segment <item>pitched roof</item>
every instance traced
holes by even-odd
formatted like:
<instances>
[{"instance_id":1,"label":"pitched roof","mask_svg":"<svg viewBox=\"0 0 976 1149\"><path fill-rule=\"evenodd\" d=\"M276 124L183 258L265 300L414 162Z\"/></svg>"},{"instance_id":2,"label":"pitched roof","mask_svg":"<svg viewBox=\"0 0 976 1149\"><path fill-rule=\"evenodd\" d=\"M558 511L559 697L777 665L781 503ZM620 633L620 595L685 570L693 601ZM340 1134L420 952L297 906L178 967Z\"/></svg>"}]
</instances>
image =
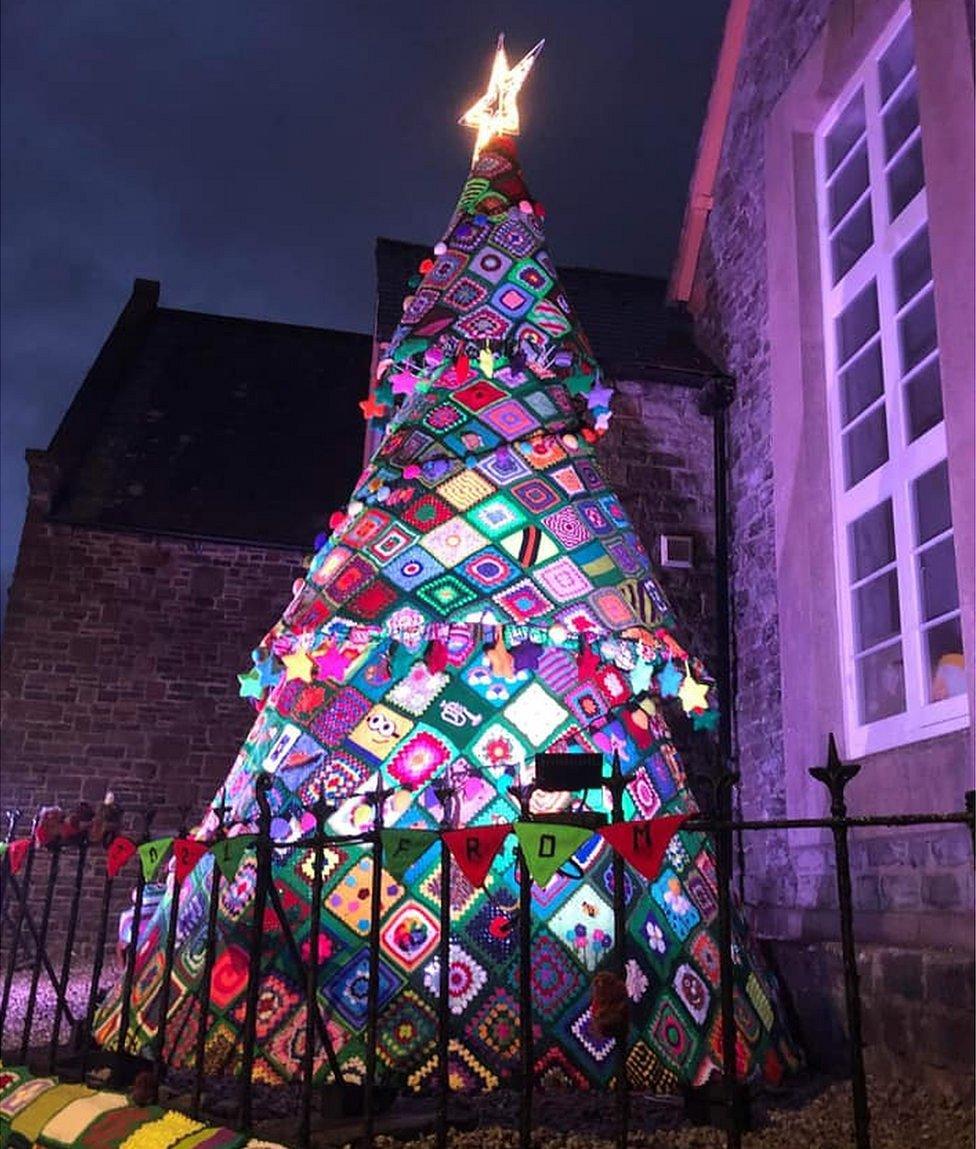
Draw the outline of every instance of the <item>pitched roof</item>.
<instances>
[{"instance_id":1,"label":"pitched roof","mask_svg":"<svg viewBox=\"0 0 976 1149\"><path fill-rule=\"evenodd\" d=\"M691 303L701 249L708 217L712 206L715 186L737 74L750 12L751 0L730 0L726 15L723 36L704 121L699 139L695 163L685 207L682 225L668 289L668 299L676 303Z\"/></svg>"},{"instance_id":2,"label":"pitched roof","mask_svg":"<svg viewBox=\"0 0 976 1149\"><path fill-rule=\"evenodd\" d=\"M132 301L107 342L49 448L62 469L63 481L52 510L54 518L93 526L308 547L333 510L346 502L361 466L363 423L357 404L368 388L372 341L368 335L155 307L155 296L128 315L139 291L158 294L158 285L138 280Z\"/></svg>"},{"instance_id":3,"label":"pitched roof","mask_svg":"<svg viewBox=\"0 0 976 1149\"><path fill-rule=\"evenodd\" d=\"M605 373L614 379L670 381L675 375L710 377L719 371L694 345L690 320L685 314L666 305L667 280L661 278L558 265L559 276ZM378 286L376 330L379 341L388 341L401 317L403 297L409 293L407 282L430 252L430 247L382 237L377 239L375 253Z\"/></svg>"},{"instance_id":4,"label":"pitched roof","mask_svg":"<svg viewBox=\"0 0 976 1149\"><path fill-rule=\"evenodd\" d=\"M335 508L345 505L361 468L364 426L357 403L368 390L372 347L370 335L158 307L159 283L136 279L132 295L52 441L49 452L63 476L52 507L52 518L89 526L307 548ZM688 317L665 306L665 279L561 266L560 276L603 368L611 379L703 381L717 370L693 345ZM377 290L376 335L388 341L399 319L407 281L430 251L425 246L380 237L376 244Z\"/></svg>"}]
</instances>

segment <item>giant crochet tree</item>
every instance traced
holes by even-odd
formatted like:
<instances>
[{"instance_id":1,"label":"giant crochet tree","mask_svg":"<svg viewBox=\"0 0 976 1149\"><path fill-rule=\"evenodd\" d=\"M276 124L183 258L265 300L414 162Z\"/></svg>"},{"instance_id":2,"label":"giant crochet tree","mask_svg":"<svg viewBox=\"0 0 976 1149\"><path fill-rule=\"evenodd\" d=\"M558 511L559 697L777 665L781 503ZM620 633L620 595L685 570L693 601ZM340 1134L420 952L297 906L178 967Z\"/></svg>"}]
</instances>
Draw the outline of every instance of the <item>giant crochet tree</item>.
<instances>
[{"instance_id":1,"label":"giant crochet tree","mask_svg":"<svg viewBox=\"0 0 976 1149\"><path fill-rule=\"evenodd\" d=\"M642 821L695 810L664 714L670 706L700 728L713 726L712 682L674 637L671 613L630 522L595 460L594 445L607 426L611 394L546 249L542 210L526 186L510 136L518 128L514 96L536 53L509 70L500 46L488 93L465 118L479 127L475 161L444 235L423 264L363 409L389 418L382 440L279 621L256 649L241 692L254 698L258 717L196 837L213 840L221 801L230 835L250 834L257 826L256 779L269 775L274 839L273 878L298 946L307 954L311 915L313 803L322 795L337 808L327 824L331 834L353 836L371 828L376 787L392 791L382 804L383 825L403 829L508 826L520 816L517 797L533 780L537 753L619 755L625 818ZM508 835L479 885L454 866L450 891L440 890L440 854L433 843L402 873L385 872L381 883L378 1074L419 1090L436 1081L439 906L451 898L450 1003L452 1081L459 1088L489 1088L512 1078L519 1061L516 838ZM627 869L625 967L631 1017L629 1075L633 1085L664 1090L705 1079L721 1062L715 869L710 844L701 833L681 831L672 837L655 878ZM571 841L571 855L531 897L535 1069L539 1079L579 1085L606 1083L614 1073L613 1041L593 1022L591 982L613 949L612 846L584 832ZM359 841L326 849L318 995L343 1074L361 1076L365 1065L372 845ZM163 957L174 882L140 933L127 1045L134 1051L152 1048L161 1000L169 999L167 1061L189 1063L197 1036L213 859L206 854L182 885L173 975L163 995ZM256 871L251 848L220 887L206 1051L211 1071L236 1066L244 1017ZM264 973L258 1012L256 1075L271 1083L299 1074L305 1032L304 975L271 913L264 915ZM738 1070L775 1077L794 1060L772 982L741 928L734 943ZM571 825L579 811L607 812L607 791L599 786L584 792L539 790L531 813ZM118 1036L119 993L99 1015L98 1037L108 1045Z\"/></svg>"}]
</instances>

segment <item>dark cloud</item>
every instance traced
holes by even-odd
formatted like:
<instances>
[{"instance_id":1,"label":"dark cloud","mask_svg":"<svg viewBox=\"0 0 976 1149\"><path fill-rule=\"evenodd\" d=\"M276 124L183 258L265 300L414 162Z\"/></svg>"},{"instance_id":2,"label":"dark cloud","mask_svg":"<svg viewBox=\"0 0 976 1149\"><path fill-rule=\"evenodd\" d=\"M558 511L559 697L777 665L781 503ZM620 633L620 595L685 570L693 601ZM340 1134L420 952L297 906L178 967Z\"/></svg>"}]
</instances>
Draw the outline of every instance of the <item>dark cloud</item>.
<instances>
[{"instance_id":1,"label":"dark cloud","mask_svg":"<svg viewBox=\"0 0 976 1149\"><path fill-rule=\"evenodd\" d=\"M0 576L8 586L27 497L23 449L46 445L138 275L161 279L163 302L172 306L366 331L372 322L374 236L432 241L440 232L466 171L471 139L453 120L482 89L496 32L504 28L513 55L546 35L547 49L524 94L522 155L534 192L547 204L550 241L557 262L665 275L671 261L724 15L725 0L688 0L679 6L636 0L503 0L489 7L432 0L411 4L312 0L89 0L6 0L3 10L3 303Z\"/></svg>"}]
</instances>

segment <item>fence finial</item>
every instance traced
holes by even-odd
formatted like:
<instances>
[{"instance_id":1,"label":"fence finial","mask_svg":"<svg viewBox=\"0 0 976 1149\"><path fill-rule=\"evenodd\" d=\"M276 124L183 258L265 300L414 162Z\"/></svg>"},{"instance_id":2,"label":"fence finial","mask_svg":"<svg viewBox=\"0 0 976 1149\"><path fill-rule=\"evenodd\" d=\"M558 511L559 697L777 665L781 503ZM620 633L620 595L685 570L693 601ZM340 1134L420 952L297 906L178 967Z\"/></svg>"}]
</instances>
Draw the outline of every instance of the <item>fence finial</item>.
<instances>
[{"instance_id":1,"label":"fence finial","mask_svg":"<svg viewBox=\"0 0 976 1149\"><path fill-rule=\"evenodd\" d=\"M821 767L810 767L809 774L826 786L831 796L831 813L834 818L843 818L846 814L846 804L844 794L847 784L860 772L861 764L852 762L848 763L841 762L834 735L832 731L828 737L828 749L826 765Z\"/></svg>"}]
</instances>

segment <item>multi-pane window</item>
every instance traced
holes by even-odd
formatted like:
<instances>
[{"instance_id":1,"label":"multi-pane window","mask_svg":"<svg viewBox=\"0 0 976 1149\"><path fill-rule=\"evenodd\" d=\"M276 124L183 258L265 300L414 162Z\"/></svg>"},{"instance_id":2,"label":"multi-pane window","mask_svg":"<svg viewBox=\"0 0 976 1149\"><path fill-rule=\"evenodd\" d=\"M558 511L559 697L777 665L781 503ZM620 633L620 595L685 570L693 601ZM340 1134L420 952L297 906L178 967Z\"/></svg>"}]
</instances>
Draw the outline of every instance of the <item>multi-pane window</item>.
<instances>
[{"instance_id":1,"label":"multi-pane window","mask_svg":"<svg viewBox=\"0 0 976 1149\"><path fill-rule=\"evenodd\" d=\"M826 117L817 134L817 168L825 338L830 398L832 487L838 561L839 606L849 751L856 754L930 736L966 722L964 668L943 417L939 356L912 25L906 4Z\"/></svg>"}]
</instances>

